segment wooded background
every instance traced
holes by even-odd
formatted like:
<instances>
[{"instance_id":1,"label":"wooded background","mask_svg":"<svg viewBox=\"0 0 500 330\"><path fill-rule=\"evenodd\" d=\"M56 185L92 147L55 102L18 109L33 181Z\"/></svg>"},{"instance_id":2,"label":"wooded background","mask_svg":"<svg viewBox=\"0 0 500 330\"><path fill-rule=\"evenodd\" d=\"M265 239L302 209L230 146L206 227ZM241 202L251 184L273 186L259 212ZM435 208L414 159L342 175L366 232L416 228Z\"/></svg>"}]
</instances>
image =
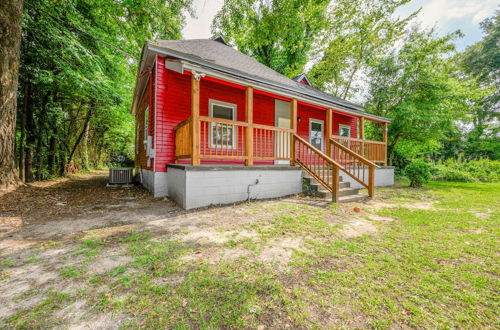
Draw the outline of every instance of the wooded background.
<instances>
[{"instance_id":1,"label":"wooded background","mask_svg":"<svg viewBox=\"0 0 500 330\"><path fill-rule=\"evenodd\" d=\"M456 52L455 41L462 36L460 30L440 37L434 30L424 29L417 24L414 13L406 17L396 17L395 10L410 0L281 0L227 0L213 21L212 34L222 36L232 46L289 77L305 72L315 87L349 100L364 104L368 112L394 119L389 128L389 162L402 170L412 159L423 158L435 162L453 159L461 162L481 158L498 160L500 156L498 115L499 87L499 14L482 22L483 39L462 52ZM24 1L14 0L0 6L0 17L15 17L17 11L22 19L3 22L2 55L15 45L2 64L2 111L0 115L1 158L0 185L11 184L15 173L23 181L43 180L75 171L129 163L134 153L134 121L129 111L141 48L147 39L180 39L186 16L192 14L192 0L133 0L121 1L89 0L38 0ZM15 68L5 62L18 58L19 84L9 88L17 91L17 104L8 103L6 80L14 84ZM367 127L367 137L376 138L381 134L376 125ZM20 58L15 54L16 42L20 44ZM11 33L20 23L22 34Z\"/></svg>"}]
</instances>

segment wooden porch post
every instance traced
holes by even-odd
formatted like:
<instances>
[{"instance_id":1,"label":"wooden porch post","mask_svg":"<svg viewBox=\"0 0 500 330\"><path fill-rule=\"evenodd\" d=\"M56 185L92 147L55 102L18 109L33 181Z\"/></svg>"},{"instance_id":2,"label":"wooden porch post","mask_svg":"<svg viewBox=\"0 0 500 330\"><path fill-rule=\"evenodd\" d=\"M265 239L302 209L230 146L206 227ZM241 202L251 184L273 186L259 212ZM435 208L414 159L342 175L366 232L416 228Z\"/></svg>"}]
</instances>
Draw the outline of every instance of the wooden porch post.
<instances>
[{"instance_id":1,"label":"wooden porch post","mask_svg":"<svg viewBox=\"0 0 500 330\"><path fill-rule=\"evenodd\" d=\"M332 116L333 110L329 108L326 113L326 155L329 157L331 157L331 144L330 139L332 135Z\"/></svg>"},{"instance_id":2,"label":"wooden porch post","mask_svg":"<svg viewBox=\"0 0 500 330\"><path fill-rule=\"evenodd\" d=\"M384 123L383 126L383 130L382 139L385 145L384 156L384 166L387 166L387 149L388 131L388 123Z\"/></svg>"},{"instance_id":3,"label":"wooden porch post","mask_svg":"<svg viewBox=\"0 0 500 330\"><path fill-rule=\"evenodd\" d=\"M292 129L292 133L290 139L290 166L295 166L295 139L294 134L296 134L297 130L297 99L292 99L290 106L290 128Z\"/></svg>"},{"instance_id":4,"label":"wooden porch post","mask_svg":"<svg viewBox=\"0 0 500 330\"><path fill-rule=\"evenodd\" d=\"M365 119L364 117L360 117L359 126L359 131L361 142L361 150L360 154L364 157L365 157L364 143L365 137Z\"/></svg>"},{"instance_id":5,"label":"wooden porch post","mask_svg":"<svg viewBox=\"0 0 500 330\"><path fill-rule=\"evenodd\" d=\"M194 75L192 75L191 82L191 99L192 105L191 109L192 121L192 141L191 160L191 164L194 166L200 165L200 103L199 105L200 97L200 84L199 77L197 80Z\"/></svg>"},{"instance_id":6,"label":"wooden porch post","mask_svg":"<svg viewBox=\"0 0 500 330\"><path fill-rule=\"evenodd\" d=\"M340 187L340 171L338 167L337 166L333 166L332 171L332 185L333 183L332 190L332 202L337 202L339 201Z\"/></svg>"},{"instance_id":7,"label":"wooden porch post","mask_svg":"<svg viewBox=\"0 0 500 330\"><path fill-rule=\"evenodd\" d=\"M373 166L369 166L369 180L368 191L369 197L373 198L375 193L375 167Z\"/></svg>"},{"instance_id":8,"label":"wooden porch post","mask_svg":"<svg viewBox=\"0 0 500 330\"><path fill-rule=\"evenodd\" d=\"M245 149L247 158L245 161L245 166L253 166L253 87L249 86L246 89L245 115L245 121L249 124L246 129L246 142Z\"/></svg>"}]
</instances>

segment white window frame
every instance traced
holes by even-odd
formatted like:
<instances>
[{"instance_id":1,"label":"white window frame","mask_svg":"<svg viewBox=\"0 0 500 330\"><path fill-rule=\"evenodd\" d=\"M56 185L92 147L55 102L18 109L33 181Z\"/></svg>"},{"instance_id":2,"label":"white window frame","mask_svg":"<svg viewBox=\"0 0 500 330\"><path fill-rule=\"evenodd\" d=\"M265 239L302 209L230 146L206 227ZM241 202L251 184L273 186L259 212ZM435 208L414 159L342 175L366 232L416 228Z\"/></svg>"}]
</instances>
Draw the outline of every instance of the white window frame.
<instances>
[{"instance_id":1,"label":"white window frame","mask_svg":"<svg viewBox=\"0 0 500 330\"><path fill-rule=\"evenodd\" d=\"M311 134L312 128L312 124L314 123L321 124L321 147L320 151L322 151L323 152L325 144L325 135L324 137L325 132L324 121L322 120L310 118L309 121L309 133L308 131L309 139L309 143L314 146L312 143L312 138L313 138Z\"/></svg>"},{"instance_id":2,"label":"white window frame","mask_svg":"<svg viewBox=\"0 0 500 330\"><path fill-rule=\"evenodd\" d=\"M347 125L339 124L339 136L343 136L341 135L341 131L344 127L345 128L347 129L349 133L348 132L348 136L344 136L350 138L351 136L351 126Z\"/></svg>"},{"instance_id":3,"label":"white window frame","mask_svg":"<svg viewBox=\"0 0 500 330\"><path fill-rule=\"evenodd\" d=\"M235 149L237 148L237 143L238 139L237 136L237 126L234 126L230 129L233 131L232 134L233 139L231 145L224 145L220 145L213 143L213 138L212 136L214 128L217 123L211 123L210 127L210 131L208 135L209 141L208 141L211 148ZM221 106L232 109L232 121L236 121L237 115L237 105L232 103L225 102L213 99L209 99L209 116L214 118L213 113L213 106L216 105Z\"/></svg>"}]
</instances>

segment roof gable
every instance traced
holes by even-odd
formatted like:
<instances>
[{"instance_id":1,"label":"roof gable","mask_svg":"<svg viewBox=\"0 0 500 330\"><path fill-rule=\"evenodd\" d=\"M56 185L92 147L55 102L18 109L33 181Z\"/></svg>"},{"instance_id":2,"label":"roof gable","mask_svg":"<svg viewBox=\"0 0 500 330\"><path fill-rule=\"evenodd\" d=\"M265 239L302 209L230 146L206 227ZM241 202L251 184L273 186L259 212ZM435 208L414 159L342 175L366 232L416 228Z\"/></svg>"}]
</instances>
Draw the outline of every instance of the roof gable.
<instances>
[{"instance_id":1,"label":"roof gable","mask_svg":"<svg viewBox=\"0 0 500 330\"><path fill-rule=\"evenodd\" d=\"M302 84L307 85L312 87L312 85L308 78L307 78L306 74L302 73L303 74L298 75L291 79Z\"/></svg>"}]
</instances>

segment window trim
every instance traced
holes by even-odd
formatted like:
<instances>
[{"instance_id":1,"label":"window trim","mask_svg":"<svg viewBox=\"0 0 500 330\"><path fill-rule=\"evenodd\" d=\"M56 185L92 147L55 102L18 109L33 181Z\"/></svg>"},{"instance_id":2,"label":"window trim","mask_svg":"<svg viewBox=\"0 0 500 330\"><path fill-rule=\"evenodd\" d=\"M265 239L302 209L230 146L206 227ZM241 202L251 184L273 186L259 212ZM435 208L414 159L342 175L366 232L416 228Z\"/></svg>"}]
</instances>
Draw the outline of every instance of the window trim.
<instances>
[{"instance_id":1,"label":"window trim","mask_svg":"<svg viewBox=\"0 0 500 330\"><path fill-rule=\"evenodd\" d=\"M210 131L208 135L210 148L231 149L237 149L237 142L238 140L237 135L237 131L238 131L236 126L232 126L231 130L232 130L233 140L231 144L226 147L226 145L221 145L213 143L213 131L216 123L211 123L210 127ZM216 105L232 109L232 121L236 121L237 115L237 105L232 103L226 102L221 101L213 99L209 99L209 117L217 118L213 116L213 106Z\"/></svg>"},{"instance_id":2,"label":"window trim","mask_svg":"<svg viewBox=\"0 0 500 330\"><path fill-rule=\"evenodd\" d=\"M309 121L309 133L308 131L309 139L309 143L314 146L312 142L312 137L311 133L312 129L312 124L314 123L321 124L321 147L320 151L322 151L323 152L325 144L325 132L324 121L319 119L310 118Z\"/></svg>"},{"instance_id":3,"label":"window trim","mask_svg":"<svg viewBox=\"0 0 500 330\"><path fill-rule=\"evenodd\" d=\"M350 138L351 136L351 127L350 125L340 124L339 125L339 133L338 131L339 136ZM341 133L342 128L347 128L349 133L348 132L348 136L342 136Z\"/></svg>"}]
</instances>

